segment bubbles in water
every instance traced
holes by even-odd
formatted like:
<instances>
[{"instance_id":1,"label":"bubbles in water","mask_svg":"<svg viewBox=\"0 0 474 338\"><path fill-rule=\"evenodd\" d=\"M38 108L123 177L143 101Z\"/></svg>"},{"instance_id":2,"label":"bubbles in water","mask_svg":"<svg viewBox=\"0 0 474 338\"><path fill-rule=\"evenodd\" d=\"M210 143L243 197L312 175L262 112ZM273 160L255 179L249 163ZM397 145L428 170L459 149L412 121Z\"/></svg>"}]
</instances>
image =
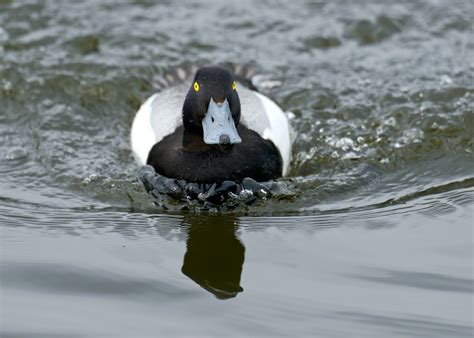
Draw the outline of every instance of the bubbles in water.
<instances>
[{"instance_id":1,"label":"bubbles in water","mask_svg":"<svg viewBox=\"0 0 474 338\"><path fill-rule=\"evenodd\" d=\"M338 148L332 152L330 156L334 159L340 158L345 160L350 159L356 159L361 157L360 151L361 151L360 147L356 145L354 141L349 137L344 137L338 138L333 135L326 139L326 143L333 148ZM341 156L340 152L343 152Z\"/></svg>"},{"instance_id":2,"label":"bubbles in water","mask_svg":"<svg viewBox=\"0 0 474 338\"><path fill-rule=\"evenodd\" d=\"M406 143L411 143L409 142L420 143L424 136L424 132L421 130L417 128L412 128L407 130L403 132L402 140Z\"/></svg>"},{"instance_id":3,"label":"bubbles in water","mask_svg":"<svg viewBox=\"0 0 474 338\"><path fill-rule=\"evenodd\" d=\"M391 117L384 121L384 123L386 126L395 127L397 124L396 120L392 115Z\"/></svg>"},{"instance_id":4,"label":"bubbles in water","mask_svg":"<svg viewBox=\"0 0 474 338\"><path fill-rule=\"evenodd\" d=\"M347 137L343 137L337 141L336 142L335 146L342 149L344 151L346 151L355 146L353 140Z\"/></svg>"},{"instance_id":5,"label":"bubbles in water","mask_svg":"<svg viewBox=\"0 0 474 338\"><path fill-rule=\"evenodd\" d=\"M5 79L4 80L3 78L2 83L3 90L8 91L10 91L13 87L13 86L12 82L9 81Z\"/></svg>"},{"instance_id":6,"label":"bubbles in water","mask_svg":"<svg viewBox=\"0 0 474 338\"><path fill-rule=\"evenodd\" d=\"M393 145L394 148L398 148L397 149L402 147L402 144L398 143L400 142L395 142Z\"/></svg>"},{"instance_id":7,"label":"bubbles in water","mask_svg":"<svg viewBox=\"0 0 474 338\"><path fill-rule=\"evenodd\" d=\"M346 151L354 147L354 141L350 138L346 137L338 138L334 136L332 136L327 139L327 142L330 146L342 149L344 151Z\"/></svg>"},{"instance_id":8,"label":"bubbles in water","mask_svg":"<svg viewBox=\"0 0 474 338\"><path fill-rule=\"evenodd\" d=\"M89 184L90 183L98 178L98 175L94 173L93 173L89 175L83 179L83 183L85 184Z\"/></svg>"},{"instance_id":9,"label":"bubbles in water","mask_svg":"<svg viewBox=\"0 0 474 338\"><path fill-rule=\"evenodd\" d=\"M466 93L454 103L454 105L456 108L467 107L472 104L470 99L470 93L468 92Z\"/></svg>"},{"instance_id":10,"label":"bubbles in water","mask_svg":"<svg viewBox=\"0 0 474 338\"><path fill-rule=\"evenodd\" d=\"M449 85L453 83L453 81L451 77L449 75L445 74L440 77L440 82L439 80L440 85Z\"/></svg>"},{"instance_id":11,"label":"bubbles in water","mask_svg":"<svg viewBox=\"0 0 474 338\"><path fill-rule=\"evenodd\" d=\"M317 153L317 149L316 147L312 147L309 152L302 152L298 153L297 157L301 160L304 161L308 161L314 158Z\"/></svg>"},{"instance_id":12,"label":"bubbles in water","mask_svg":"<svg viewBox=\"0 0 474 338\"><path fill-rule=\"evenodd\" d=\"M397 148L402 148L403 146L415 143L421 143L424 136L424 132L421 130L417 128L410 128L412 129L405 130L400 138L396 139L398 140L392 144L393 147L399 149Z\"/></svg>"},{"instance_id":13,"label":"bubbles in water","mask_svg":"<svg viewBox=\"0 0 474 338\"><path fill-rule=\"evenodd\" d=\"M276 87L280 87L282 85L281 81L276 80L272 80L268 75L259 74L252 76L252 84L253 82L256 87L263 89L271 89Z\"/></svg>"}]
</instances>

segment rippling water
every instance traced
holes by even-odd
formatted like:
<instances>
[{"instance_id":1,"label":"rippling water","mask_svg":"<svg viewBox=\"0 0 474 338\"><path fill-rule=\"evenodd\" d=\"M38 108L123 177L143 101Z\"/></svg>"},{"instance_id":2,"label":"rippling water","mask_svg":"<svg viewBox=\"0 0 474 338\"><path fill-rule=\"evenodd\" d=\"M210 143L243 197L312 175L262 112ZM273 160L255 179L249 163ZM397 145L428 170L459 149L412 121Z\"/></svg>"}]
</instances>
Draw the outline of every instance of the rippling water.
<instances>
[{"instance_id":1,"label":"rippling water","mask_svg":"<svg viewBox=\"0 0 474 338\"><path fill-rule=\"evenodd\" d=\"M469 1L424 1L396 3L377 1L334 3L318 1L201 2L101 1L0 1L0 222L1 256L0 333L6 337L229 335L272 335L465 337L473 334L473 195L474 189L473 30L474 5ZM166 199L166 208L156 206L139 181L129 146L129 127L139 105L159 87L159 78L176 67L227 62L253 67L258 74L253 78L259 90L270 96L288 112L295 136L290 176L281 181L291 187L290 198L272 198L225 213L182 211L182 203Z\"/></svg>"}]
</instances>

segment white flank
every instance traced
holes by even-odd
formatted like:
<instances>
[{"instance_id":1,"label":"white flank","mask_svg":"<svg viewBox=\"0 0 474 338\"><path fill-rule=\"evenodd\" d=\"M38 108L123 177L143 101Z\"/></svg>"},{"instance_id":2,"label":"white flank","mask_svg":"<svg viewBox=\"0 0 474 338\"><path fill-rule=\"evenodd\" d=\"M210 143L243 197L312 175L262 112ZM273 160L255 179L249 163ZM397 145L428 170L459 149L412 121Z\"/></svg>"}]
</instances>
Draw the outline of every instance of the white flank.
<instances>
[{"instance_id":1,"label":"white flank","mask_svg":"<svg viewBox=\"0 0 474 338\"><path fill-rule=\"evenodd\" d=\"M149 152L156 142L156 138L151 123L152 103L158 94L154 94L143 103L137 113L133 121L131 131L131 146L136 162L140 165L145 165L148 157Z\"/></svg>"},{"instance_id":2,"label":"white flank","mask_svg":"<svg viewBox=\"0 0 474 338\"><path fill-rule=\"evenodd\" d=\"M267 97L259 93L255 92L255 94L260 99L267 117L270 122L270 126L268 126L264 129L262 137L272 141L280 152L283 162L283 176L287 175L291 158L291 147L288 118L277 104Z\"/></svg>"}]
</instances>

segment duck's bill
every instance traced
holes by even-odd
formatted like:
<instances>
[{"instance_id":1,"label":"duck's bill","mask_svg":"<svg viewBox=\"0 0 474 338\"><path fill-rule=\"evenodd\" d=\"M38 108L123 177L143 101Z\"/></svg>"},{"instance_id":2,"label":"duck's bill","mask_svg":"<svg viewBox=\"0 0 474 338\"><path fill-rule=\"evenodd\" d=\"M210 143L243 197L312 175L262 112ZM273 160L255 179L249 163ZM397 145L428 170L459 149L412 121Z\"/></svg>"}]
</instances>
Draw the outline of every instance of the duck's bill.
<instances>
[{"instance_id":1,"label":"duck's bill","mask_svg":"<svg viewBox=\"0 0 474 338\"><path fill-rule=\"evenodd\" d=\"M241 143L242 141L237 131L230 109L227 99L221 104L218 104L211 98L206 116L202 121L204 140L205 144L232 144Z\"/></svg>"}]
</instances>

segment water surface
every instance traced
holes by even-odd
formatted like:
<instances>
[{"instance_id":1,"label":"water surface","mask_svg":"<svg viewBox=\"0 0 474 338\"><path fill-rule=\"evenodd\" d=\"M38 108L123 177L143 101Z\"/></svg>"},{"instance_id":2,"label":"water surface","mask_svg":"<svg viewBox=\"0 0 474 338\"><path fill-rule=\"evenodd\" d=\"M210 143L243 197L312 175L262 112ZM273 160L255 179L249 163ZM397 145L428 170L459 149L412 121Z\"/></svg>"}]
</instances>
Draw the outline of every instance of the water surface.
<instances>
[{"instance_id":1,"label":"water surface","mask_svg":"<svg viewBox=\"0 0 474 338\"><path fill-rule=\"evenodd\" d=\"M365 1L351 3L266 1L215 2L211 5L195 1L183 3L136 1L0 1L0 332L4 337L221 336L374 336L465 337L473 334L473 131L473 4L469 1L423 1L398 3ZM272 198L226 212L183 211L183 203L166 199L160 207L139 182L129 145L129 129L138 105L159 88L162 76L176 67L227 62L254 68L256 88L273 98L288 113L295 135L290 176L282 180L291 190L287 198Z\"/></svg>"}]
</instances>

